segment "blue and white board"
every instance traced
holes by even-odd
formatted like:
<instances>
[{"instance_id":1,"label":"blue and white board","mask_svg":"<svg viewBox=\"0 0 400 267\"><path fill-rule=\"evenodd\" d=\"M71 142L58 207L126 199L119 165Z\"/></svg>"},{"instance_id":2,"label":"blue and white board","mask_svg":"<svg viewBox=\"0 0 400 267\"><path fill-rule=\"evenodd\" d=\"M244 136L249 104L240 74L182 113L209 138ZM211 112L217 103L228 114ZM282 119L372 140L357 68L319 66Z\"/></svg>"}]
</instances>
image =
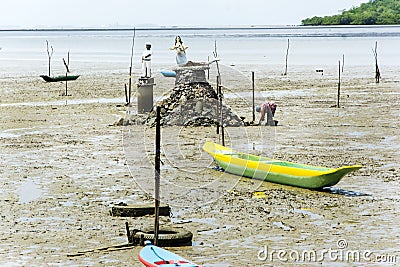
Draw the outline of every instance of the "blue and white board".
<instances>
[{"instance_id":1,"label":"blue and white board","mask_svg":"<svg viewBox=\"0 0 400 267\"><path fill-rule=\"evenodd\" d=\"M174 267L178 266L187 267L202 267L183 258L178 255L166 250L156 246L152 245L150 241L145 241L145 247L141 249L138 256L139 260L147 267Z\"/></svg>"}]
</instances>

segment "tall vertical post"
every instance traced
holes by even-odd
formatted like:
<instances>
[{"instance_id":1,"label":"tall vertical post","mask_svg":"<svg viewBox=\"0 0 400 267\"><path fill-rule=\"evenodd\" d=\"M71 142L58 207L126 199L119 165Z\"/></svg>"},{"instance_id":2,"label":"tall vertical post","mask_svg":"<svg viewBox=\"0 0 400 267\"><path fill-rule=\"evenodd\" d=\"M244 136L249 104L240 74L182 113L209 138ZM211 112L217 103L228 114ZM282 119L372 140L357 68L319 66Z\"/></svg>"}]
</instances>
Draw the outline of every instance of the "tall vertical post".
<instances>
[{"instance_id":1,"label":"tall vertical post","mask_svg":"<svg viewBox=\"0 0 400 267\"><path fill-rule=\"evenodd\" d=\"M217 116L216 115L217 119L219 114L220 109L219 106L220 103L219 98L220 100L219 91L219 81L220 77L218 74L216 84L217 88L216 86L217 92L217 98L218 98L216 102L217 102L216 112ZM217 122L216 129L216 134L220 135L219 134L219 125Z\"/></svg>"},{"instance_id":2,"label":"tall vertical post","mask_svg":"<svg viewBox=\"0 0 400 267\"><path fill-rule=\"evenodd\" d=\"M131 103L131 96L132 80L132 67L130 67L129 72L128 88L127 99L127 103L129 107Z\"/></svg>"},{"instance_id":3,"label":"tall vertical post","mask_svg":"<svg viewBox=\"0 0 400 267\"><path fill-rule=\"evenodd\" d=\"M69 53L68 51L67 58L67 63L63 57L63 62L66 69L66 73L65 77L66 75L65 83L66 87L65 88L65 96L68 96L68 73L70 72L69 67L69 61L70 55L69 57Z\"/></svg>"},{"instance_id":4,"label":"tall vertical post","mask_svg":"<svg viewBox=\"0 0 400 267\"><path fill-rule=\"evenodd\" d=\"M222 96L222 86L220 85L218 85L218 94L219 96L220 118L221 133L222 139L222 145L225 146L224 129L224 125L223 127L224 122L223 113Z\"/></svg>"},{"instance_id":5,"label":"tall vertical post","mask_svg":"<svg viewBox=\"0 0 400 267\"><path fill-rule=\"evenodd\" d=\"M66 75L65 86L65 96L68 96L68 72L66 72L66 73L65 77Z\"/></svg>"},{"instance_id":6,"label":"tall vertical post","mask_svg":"<svg viewBox=\"0 0 400 267\"><path fill-rule=\"evenodd\" d=\"M375 77L376 83L379 83L380 81L381 76L378 64L378 58L377 49L378 43L376 40L375 46L375 50L373 50L375 58Z\"/></svg>"},{"instance_id":7,"label":"tall vertical post","mask_svg":"<svg viewBox=\"0 0 400 267\"><path fill-rule=\"evenodd\" d=\"M345 56L343 53L342 60L342 66L341 71L343 74L344 70L345 60Z\"/></svg>"},{"instance_id":8,"label":"tall vertical post","mask_svg":"<svg viewBox=\"0 0 400 267\"><path fill-rule=\"evenodd\" d=\"M155 155L155 214L154 235L154 245L158 245L159 225L159 217L160 195L160 142L161 137L160 124L160 111L161 107L157 106L156 111L156 134Z\"/></svg>"},{"instance_id":9,"label":"tall vertical post","mask_svg":"<svg viewBox=\"0 0 400 267\"><path fill-rule=\"evenodd\" d=\"M128 94L127 86L125 83L125 87L124 90L125 88L125 93L126 105L129 105Z\"/></svg>"},{"instance_id":10,"label":"tall vertical post","mask_svg":"<svg viewBox=\"0 0 400 267\"><path fill-rule=\"evenodd\" d=\"M134 27L134 32L132 40L131 52L130 63L129 73L128 90L128 99L127 104L130 105L131 103L131 95L132 79L132 75L133 59L134 53L135 37L136 31Z\"/></svg>"},{"instance_id":11,"label":"tall vertical post","mask_svg":"<svg viewBox=\"0 0 400 267\"><path fill-rule=\"evenodd\" d=\"M207 72L207 80L209 80L210 76L210 70L208 67ZM210 58L208 55L207 60L208 61L206 62L210 62ZM209 64L211 63L208 63Z\"/></svg>"},{"instance_id":12,"label":"tall vertical post","mask_svg":"<svg viewBox=\"0 0 400 267\"><path fill-rule=\"evenodd\" d=\"M289 49L290 41L288 38L287 45L286 58L285 62L286 62L285 66L285 70L284 74L285 76L287 75L288 65L288 57Z\"/></svg>"},{"instance_id":13,"label":"tall vertical post","mask_svg":"<svg viewBox=\"0 0 400 267\"><path fill-rule=\"evenodd\" d=\"M252 75L252 122L256 121L255 120L255 74L253 70Z\"/></svg>"},{"instance_id":14,"label":"tall vertical post","mask_svg":"<svg viewBox=\"0 0 400 267\"><path fill-rule=\"evenodd\" d=\"M47 40L46 41L47 48L48 60L48 75L50 78L51 74L51 58L53 54L54 50L52 46L51 47L51 53L49 49L49 44Z\"/></svg>"},{"instance_id":15,"label":"tall vertical post","mask_svg":"<svg viewBox=\"0 0 400 267\"><path fill-rule=\"evenodd\" d=\"M339 75L338 84L337 99L337 108L340 108L340 94L341 78L341 63L339 60L339 69L338 73Z\"/></svg>"}]
</instances>

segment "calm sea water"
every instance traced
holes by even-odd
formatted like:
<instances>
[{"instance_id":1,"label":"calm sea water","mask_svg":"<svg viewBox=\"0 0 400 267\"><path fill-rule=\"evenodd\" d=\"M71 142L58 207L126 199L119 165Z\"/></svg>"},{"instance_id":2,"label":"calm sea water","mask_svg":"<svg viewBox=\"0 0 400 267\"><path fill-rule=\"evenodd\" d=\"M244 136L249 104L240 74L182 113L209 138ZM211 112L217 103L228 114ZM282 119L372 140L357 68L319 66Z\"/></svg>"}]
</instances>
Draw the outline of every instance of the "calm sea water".
<instances>
[{"instance_id":1,"label":"calm sea water","mask_svg":"<svg viewBox=\"0 0 400 267\"><path fill-rule=\"evenodd\" d=\"M205 29L182 28L160 29L140 29L136 30L134 50L134 70L140 70L140 57L146 42L151 42L153 46L153 70L162 69L175 64L175 52L168 50L174 43L175 36L180 34L185 44L189 46L188 59L194 61L206 61L208 57L213 57L214 46L216 41L218 55L222 63L228 65L254 64L277 65L284 65L288 39L290 40L289 61L291 65L309 65L316 66L335 65L345 54L346 66L368 65L373 64L373 48L378 41L379 63L383 66L389 66L398 65L400 61L400 26L389 26L385 27L292 27ZM80 74L109 73L115 73L126 72L129 67L133 30L87 31L0 31L0 77L34 76L47 73L47 64L46 40L54 47L54 53L52 59L52 66L53 74L59 74L65 71L62 60L70 52L70 66L72 71Z\"/></svg>"}]
</instances>

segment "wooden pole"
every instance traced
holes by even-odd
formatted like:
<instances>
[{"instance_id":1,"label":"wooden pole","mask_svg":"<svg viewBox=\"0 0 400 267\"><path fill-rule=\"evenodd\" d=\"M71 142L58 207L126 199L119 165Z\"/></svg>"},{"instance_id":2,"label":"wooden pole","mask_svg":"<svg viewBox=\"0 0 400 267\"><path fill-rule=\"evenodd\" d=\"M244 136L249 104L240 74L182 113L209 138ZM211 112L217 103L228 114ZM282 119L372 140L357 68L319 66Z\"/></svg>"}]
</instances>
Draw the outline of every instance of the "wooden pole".
<instances>
[{"instance_id":1,"label":"wooden pole","mask_svg":"<svg viewBox=\"0 0 400 267\"><path fill-rule=\"evenodd\" d=\"M131 79L132 71L132 67L130 67L129 76L128 86L128 90L127 105L129 106L131 102L131 86L132 84Z\"/></svg>"},{"instance_id":2,"label":"wooden pole","mask_svg":"<svg viewBox=\"0 0 400 267\"><path fill-rule=\"evenodd\" d=\"M66 75L65 88L65 96L68 96L68 72L66 72L66 73L65 77Z\"/></svg>"},{"instance_id":3,"label":"wooden pole","mask_svg":"<svg viewBox=\"0 0 400 267\"><path fill-rule=\"evenodd\" d=\"M130 240L130 231L128 222L125 222L126 234L127 234L128 244L131 243Z\"/></svg>"},{"instance_id":4,"label":"wooden pole","mask_svg":"<svg viewBox=\"0 0 400 267\"><path fill-rule=\"evenodd\" d=\"M340 94L341 78L341 63L339 60L339 70L338 74L339 74L338 84L337 99L337 108L340 108Z\"/></svg>"},{"instance_id":5,"label":"wooden pole","mask_svg":"<svg viewBox=\"0 0 400 267\"><path fill-rule=\"evenodd\" d=\"M287 75L288 65L288 59L289 47L290 41L289 38L287 44L286 59L285 71L284 75L286 76Z\"/></svg>"},{"instance_id":6,"label":"wooden pole","mask_svg":"<svg viewBox=\"0 0 400 267\"><path fill-rule=\"evenodd\" d=\"M160 124L160 112L161 108L157 105L156 112L156 134L155 155L155 214L154 235L154 245L158 246L159 224L159 217L160 195L160 141L161 137Z\"/></svg>"},{"instance_id":7,"label":"wooden pole","mask_svg":"<svg viewBox=\"0 0 400 267\"><path fill-rule=\"evenodd\" d=\"M381 76L378 64L378 58L377 49L378 43L376 40L375 46L375 50L373 50L375 59L375 77L376 83L379 83L380 81Z\"/></svg>"},{"instance_id":8,"label":"wooden pole","mask_svg":"<svg viewBox=\"0 0 400 267\"><path fill-rule=\"evenodd\" d=\"M46 41L47 48L48 60L48 75L50 78L51 74L51 58L53 54L54 50L52 46L51 47L51 53L49 49L49 44L47 40Z\"/></svg>"},{"instance_id":9,"label":"wooden pole","mask_svg":"<svg viewBox=\"0 0 400 267\"><path fill-rule=\"evenodd\" d=\"M220 105L219 97L220 99L219 92L219 81L220 77L218 75L217 78L216 84L217 88L217 101L216 105L217 103L216 109L217 119L219 116L219 110L220 112L219 103ZM218 123L217 123L216 128L216 132L219 136L219 128L220 124Z\"/></svg>"},{"instance_id":10,"label":"wooden pole","mask_svg":"<svg viewBox=\"0 0 400 267\"><path fill-rule=\"evenodd\" d=\"M252 122L255 122L255 74L253 70L252 75Z\"/></svg>"},{"instance_id":11,"label":"wooden pole","mask_svg":"<svg viewBox=\"0 0 400 267\"><path fill-rule=\"evenodd\" d=\"M219 110L220 120L219 125L221 128L222 140L222 144L225 145L224 133L223 120L223 113L222 98L223 98L221 78L218 60L216 61L217 73L217 94L218 98L217 105L217 116L218 114L218 104L219 106ZM215 39L215 45L213 54L216 60L218 55L217 52L217 43ZM217 134L219 134L219 128L217 123Z\"/></svg>"},{"instance_id":12,"label":"wooden pole","mask_svg":"<svg viewBox=\"0 0 400 267\"><path fill-rule=\"evenodd\" d=\"M125 83L125 93L126 105L129 105L128 94L127 86Z\"/></svg>"},{"instance_id":13,"label":"wooden pole","mask_svg":"<svg viewBox=\"0 0 400 267\"><path fill-rule=\"evenodd\" d=\"M217 95L218 100L217 101L217 119L219 114L220 108L219 106L221 101L219 101L221 97L220 94L219 86L221 83L221 78L220 74L219 65L218 61L216 61L217 73L217 81L216 85ZM217 48L217 42L215 39L214 46L214 50L213 54L215 59L218 57ZM220 123L217 123L217 127L216 132L219 136L219 131Z\"/></svg>"},{"instance_id":14,"label":"wooden pole","mask_svg":"<svg viewBox=\"0 0 400 267\"><path fill-rule=\"evenodd\" d=\"M130 63L129 76L128 89L129 87L128 94L128 105L130 105L131 101L131 95L132 77L132 71L133 61L134 51L135 39L135 35L136 31L134 26L134 32L132 40L131 52Z\"/></svg>"},{"instance_id":15,"label":"wooden pole","mask_svg":"<svg viewBox=\"0 0 400 267\"><path fill-rule=\"evenodd\" d=\"M69 62L70 54L68 51L67 56L67 63L63 57L63 62L66 69L66 75L65 75L66 77L65 86L66 84L65 89L65 96L68 96L68 73L70 72L69 67Z\"/></svg>"},{"instance_id":16,"label":"wooden pole","mask_svg":"<svg viewBox=\"0 0 400 267\"><path fill-rule=\"evenodd\" d=\"M221 131L222 141L222 145L225 146L224 129L224 125L223 127L224 122L223 113L222 96L222 86L220 85L218 85L219 96L219 100L220 104L219 103L220 109L220 121Z\"/></svg>"},{"instance_id":17,"label":"wooden pole","mask_svg":"<svg viewBox=\"0 0 400 267\"><path fill-rule=\"evenodd\" d=\"M345 60L345 56L343 53L342 62L342 66L341 71L343 74L344 70Z\"/></svg>"},{"instance_id":18,"label":"wooden pole","mask_svg":"<svg viewBox=\"0 0 400 267\"><path fill-rule=\"evenodd\" d=\"M207 71L207 80L209 80L210 76L210 68L208 68ZM211 62L210 61L210 56L207 57L207 62ZM207 63L209 64L211 63Z\"/></svg>"}]
</instances>

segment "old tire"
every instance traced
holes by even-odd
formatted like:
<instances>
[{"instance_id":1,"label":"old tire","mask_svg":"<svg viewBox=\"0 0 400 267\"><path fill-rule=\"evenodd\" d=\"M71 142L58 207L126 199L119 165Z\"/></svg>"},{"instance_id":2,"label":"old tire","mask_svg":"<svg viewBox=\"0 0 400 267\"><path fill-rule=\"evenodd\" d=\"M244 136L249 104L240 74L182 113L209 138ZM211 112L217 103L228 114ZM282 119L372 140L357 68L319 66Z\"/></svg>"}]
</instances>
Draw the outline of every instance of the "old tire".
<instances>
[{"instance_id":1,"label":"old tire","mask_svg":"<svg viewBox=\"0 0 400 267\"><path fill-rule=\"evenodd\" d=\"M159 231L158 240L158 246L165 247L187 246L191 246L192 242L193 234L189 231L182 228L164 227L160 227ZM131 240L133 244L138 244L142 246L144 245L144 241L149 240L154 244L154 228L144 228L146 229L133 231L131 234Z\"/></svg>"}]
</instances>

